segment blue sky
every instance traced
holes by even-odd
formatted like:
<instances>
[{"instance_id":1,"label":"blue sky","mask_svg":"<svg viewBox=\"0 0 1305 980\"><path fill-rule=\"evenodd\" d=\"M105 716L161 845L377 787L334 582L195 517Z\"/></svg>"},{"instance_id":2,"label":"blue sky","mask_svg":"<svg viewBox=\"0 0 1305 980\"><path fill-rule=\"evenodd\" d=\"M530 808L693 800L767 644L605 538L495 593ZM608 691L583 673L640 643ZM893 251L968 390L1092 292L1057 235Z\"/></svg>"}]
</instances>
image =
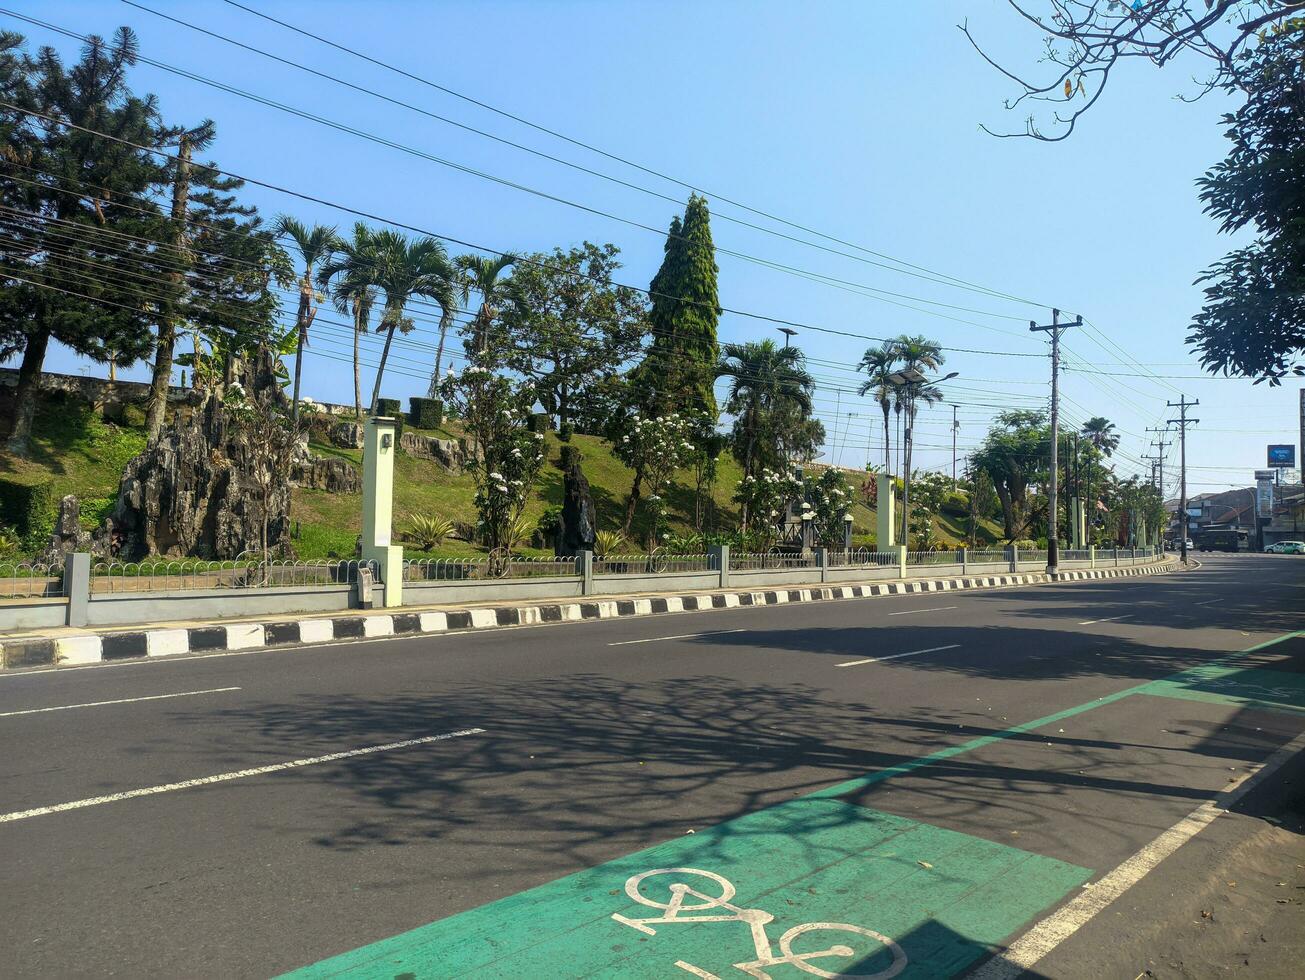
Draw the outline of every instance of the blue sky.
<instances>
[{"instance_id":1,"label":"blue sky","mask_svg":"<svg viewBox=\"0 0 1305 980\"><path fill-rule=\"evenodd\" d=\"M1196 62L1161 71L1130 64L1068 142L992 139L978 125L1020 128L1020 115L1001 110L1012 88L973 53L956 25L964 19L1009 62L1032 66L1040 45L1001 0L915 3L643 2L249 2L253 6L433 81L695 185L708 194L717 246L899 296L840 288L729 256L720 256L720 301L730 308L873 337L920 332L948 346L998 354L951 353L961 455L980 441L993 412L1047 403L1049 362L1047 350L1027 321L1047 322L1050 304L1085 316L1095 328L1068 332L1063 409L1069 423L1104 414L1122 431L1120 469L1140 473L1152 427L1177 414L1164 406L1181 392L1201 402L1189 442L1189 493L1248 484L1269 442L1297 442L1298 382L1276 389L1204 376L1183 341L1201 296L1194 277L1233 245L1201 211L1193 180L1225 153L1218 116L1230 107L1220 96L1183 104ZM135 90L155 92L173 122L216 119L219 137L210 155L228 170L491 248L533 251L590 240L620 245L626 282L646 287L660 258L664 235L510 189L143 65L132 75ZM121 23L134 27L146 55L476 169L663 230L676 205L546 161L242 51L113 0L16 2L14 9L79 32L109 34ZM215 0L179 4L141 0L185 20L456 120L682 200L684 188L622 166L335 51ZM855 396L852 369L869 341L799 328L829 438L825 459L859 466L870 444L881 459L876 406ZM756 220L716 197L724 196L915 265L1042 304L1038 307L948 286L773 237L724 220L726 214ZM305 367L305 390L319 400L352 401L347 332L325 326ZM393 398L424 393L435 338L425 321L399 350L383 392ZM918 465L950 469L952 406L920 413ZM266 211L350 227L348 214L251 186L247 196ZM722 341L781 337L764 321L727 313L720 326ZM7 25L75 57L76 43L5 18ZM51 354L49 369L104 373L61 350ZM1174 448L1165 475L1177 473Z\"/></svg>"}]
</instances>

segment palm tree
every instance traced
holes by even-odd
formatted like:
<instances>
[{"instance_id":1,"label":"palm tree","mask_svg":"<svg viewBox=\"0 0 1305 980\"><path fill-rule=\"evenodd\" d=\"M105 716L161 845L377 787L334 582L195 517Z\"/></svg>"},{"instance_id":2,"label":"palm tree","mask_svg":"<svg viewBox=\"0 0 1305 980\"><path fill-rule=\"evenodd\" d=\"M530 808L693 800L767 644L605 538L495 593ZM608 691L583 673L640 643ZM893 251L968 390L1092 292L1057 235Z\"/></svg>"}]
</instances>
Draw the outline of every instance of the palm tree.
<instances>
[{"instance_id":1,"label":"palm tree","mask_svg":"<svg viewBox=\"0 0 1305 980\"><path fill-rule=\"evenodd\" d=\"M884 460L885 472L891 474L890 439L890 415L894 398L894 387L890 379L898 358L897 350L891 343L885 342L880 347L867 349L856 369L865 371L868 377L859 387L859 395L864 396L871 393L882 410L884 438Z\"/></svg>"},{"instance_id":2,"label":"palm tree","mask_svg":"<svg viewBox=\"0 0 1305 980\"><path fill-rule=\"evenodd\" d=\"M376 377L369 410L372 415L376 413L384 373L395 330L407 333L413 329L413 322L405 314L406 305L415 297L420 296L436 301L446 310L454 308L458 275L443 245L431 238L425 237L412 241L402 234L388 230L371 233L366 256L371 262L370 282L385 296L379 329L385 333L385 341Z\"/></svg>"},{"instance_id":3,"label":"palm tree","mask_svg":"<svg viewBox=\"0 0 1305 980\"><path fill-rule=\"evenodd\" d=\"M317 311L314 305L313 275L315 266L328 261L334 251L338 249L341 243L334 226L315 225L310 228L291 216L281 214L276 219L273 227L274 235L291 239L303 260L303 271L299 285L299 300L296 321L297 340L292 402L292 424L297 425L303 350L307 343L308 331Z\"/></svg>"},{"instance_id":4,"label":"palm tree","mask_svg":"<svg viewBox=\"0 0 1305 980\"><path fill-rule=\"evenodd\" d=\"M360 337L369 331L371 310L379 294L371 280L374 263L369 253L372 239L371 232L363 222L354 225L353 240L340 243L337 255L323 264L318 274L318 285L324 291L331 290L335 308L342 314L351 316L353 325L353 362L355 409L355 418L362 418L360 368Z\"/></svg>"},{"instance_id":5,"label":"palm tree","mask_svg":"<svg viewBox=\"0 0 1305 980\"><path fill-rule=\"evenodd\" d=\"M1120 437L1115 431L1115 425L1103 417L1095 417L1088 420L1082 425L1081 435L1107 457L1111 456L1120 443Z\"/></svg>"},{"instance_id":6,"label":"palm tree","mask_svg":"<svg viewBox=\"0 0 1305 980\"><path fill-rule=\"evenodd\" d=\"M785 437L772 423L789 411L804 419L811 412L814 381L803 368L804 356L798 347L782 348L769 339L760 342L728 343L722 346L715 376L731 379L726 410L736 416L735 432L742 436L743 455L741 461L745 475L755 476L762 462L761 435L768 433L776 437L776 445L768 455L780 465L788 461L773 458L782 453Z\"/></svg>"},{"instance_id":7,"label":"palm tree","mask_svg":"<svg viewBox=\"0 0 1305 980\"><path fill-rule=\"evenodd\" d=\"M518 257L510 252L494 256L467 255L459 257L458 264L469 288L480 295L481 303L473 323L473 354L483 355L489 343L489 334L506 281L500 282L499 277L510 266L516 262Z\"/></svg>"},{"instance_id":8,"label":"palm tree","mask_svg":"<svg viewBox=\"0 0 1305 980\"><path fill-rule=\"evenodd\" d=\"M907 382L897 386L897 401L894 409L900 412L905 409L905 429L902 441L903 451L902 469L904 480L901 526L902 542L908 541L909 517L909 483L911 474L913 439L913 427L920 403L934 404L942 400L942 392L926 380ZM890 342L904 371L937 371L945 361L941 345L920 335L912 336L903 334Z\"/></svg>"}]
</instances>

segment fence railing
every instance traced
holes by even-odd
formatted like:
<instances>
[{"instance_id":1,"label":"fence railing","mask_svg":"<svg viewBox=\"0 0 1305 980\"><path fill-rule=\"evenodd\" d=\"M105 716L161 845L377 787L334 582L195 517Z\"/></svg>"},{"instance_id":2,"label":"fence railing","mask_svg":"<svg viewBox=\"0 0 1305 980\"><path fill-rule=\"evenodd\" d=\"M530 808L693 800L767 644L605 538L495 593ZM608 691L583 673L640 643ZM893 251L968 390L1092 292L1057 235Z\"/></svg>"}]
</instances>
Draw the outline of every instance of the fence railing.
<instances>
[{"instance_id":1,"label":"fence railing","mask_svg":"<svg viewBox=\"0 0 1305 980\"><path fill-rule=\"evenodd\" d=\"M1060 560L1069 561L1083 561L1090 560L1092 554L1090 550L1086 549L1063 549L1059 551L1058 556Z\"/></svg>"},{"instance_id":2,"label":"fence railing","mask_svg":"<svg viewBox=\"0 0 1305 980\"><path fill-rule=\"evenodd\" d=\"M959 552L951 551L907 551L906 556L907 566L955 564L961 563L961 556Z\"/></svg>"},{"instance_id":3,"label":"fence railing","mask_svg":"<svg viewBox=\"0 0 1305 980\"><path fill-rule=\"evenodd\" d=\"M780 570L818 568L818 560L814 553L805 556L799 553L773 551L764 553L735 553L730 551L730 570Z\"/></svg>"},{"instance_id":4,"label":"fence railing","mask_svg":"<svg viewBox=\"0 0 1305 980\"><path fill-rule=\"evenodd\" d=\"M139 562L107 562L95 564L91 571L91 594L224 589L244 589L348 585L357 583L361 568L370 567L374 578L378 575L377 563L371 561L351 560L322 560L318 561L238 559L231 560L147 560Z\"/></svg>"},{"instance_id":5,"label":"fence railing","mask_svg":"<svg viewBox=\"0 0 1305 980\"><path fill-rule=\"evenodd\" d=\"M881 552L868 549L856 549L849 551L831 551L827 553L827 567L882 567L893 566L897 564L897 556L895 552Z\"/></svg>"},{"instance_id":6,"label":"fence railing","mask_svg":"<svg viewBox=\"0 0 1305 980\"><path fill-rule=\"evenodd\" d=\"M517 579L540 577L573 576L578 574L577 560L572 557L490 556L431 559L406 559L403 564L403 581L413 583L441 581L463 581Z\"/></svg>"},{"instance_id":7,"label":"fence railing","mask_svg":"<svg viewBox=\"0 0 1305 980\"><path fill-rule=\"evenodd\" d=\"M65 595L63 564L52 564L4 561L0 563L0 598L34 598L59 597Z\"/></svg>"},{"instance_id":8,"label":"fence railing","mask_svg":"<svg viewBox=\"0 0 1305 980\"><path fill-rule=\"evenodd\" d=\"M1010 561L1010 553L1003 549L971 549L966 552L966 561L970 564L985 564L1006 563Z\"/></svg>"},{"instance_id":9,"label":"fence railing","mask_svg":"<svg viewBox=\"0 0 1305 980\"><path fill-rule=\"evenodd\" d=\"M704 572L714 570L713 556L706 554L672 554L655 550L649 554L609 555L593 558L593 574L598 575L621 574L648 574Z\"/></svg>"}]
</instances>

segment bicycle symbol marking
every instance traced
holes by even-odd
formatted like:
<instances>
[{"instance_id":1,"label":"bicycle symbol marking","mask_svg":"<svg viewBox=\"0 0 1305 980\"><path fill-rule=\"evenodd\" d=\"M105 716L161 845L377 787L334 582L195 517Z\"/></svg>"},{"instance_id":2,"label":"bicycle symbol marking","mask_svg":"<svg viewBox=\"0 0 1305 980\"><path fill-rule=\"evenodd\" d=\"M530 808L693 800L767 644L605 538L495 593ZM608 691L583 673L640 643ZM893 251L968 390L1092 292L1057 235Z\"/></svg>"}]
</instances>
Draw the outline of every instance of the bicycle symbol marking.
<instances>
[{"instance_id":1,"label":"bicycle symbol marking","mask_svg":"<svg viewBox=\"0 0 1305 980\"><path fill-rule=\"evenodd\" d=\"M690 868L666 868L646 871L629 877L625 885L626 894L637 903L661 911L657 917L633 918L614 913L611 918L646 935L657 935L653 925L682 923L739 922L748 925L757 959L732 964L735 968L759 980L771 980L766 968L782 965L790 965L806 973L829 980L887 980L898 975L907 966L907 957L899 945L888 937L867 928L845 923L827 922L810 922L791 927L778 938L778 954L765 929L776 917L760 908L745 908L732 903L737 890L727 879L713 872ZM892 952L892 962L886 969L873 973L831 972L815 964L816 960L842 959L851 967L855 953L853 946L837 943L807 952L795 952L792 945L801 937L817 931L842 932L872 940ZM675 877L665 886L670 895L667 901L655 901L640 889L646 880L662 875ZM676 961L675 966L704 980L722 980L718 976L684 961ZM709 891L699 890L684 881L689 875L708 880L699 886Z\"/></svg>"}]
</instances>

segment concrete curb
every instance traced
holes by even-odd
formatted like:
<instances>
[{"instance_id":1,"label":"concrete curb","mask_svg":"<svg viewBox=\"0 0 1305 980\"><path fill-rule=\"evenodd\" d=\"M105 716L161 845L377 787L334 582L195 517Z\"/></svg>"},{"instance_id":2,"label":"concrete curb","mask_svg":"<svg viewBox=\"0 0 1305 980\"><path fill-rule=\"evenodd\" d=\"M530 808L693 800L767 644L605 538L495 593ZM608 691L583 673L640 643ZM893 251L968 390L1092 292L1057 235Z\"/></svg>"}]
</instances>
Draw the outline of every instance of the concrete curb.
<instances>
[{"instance_id":1,"label":"concrete curb","mask_svg":"<svg viewBox=\"0 0 1305 980\"><path fill-rule=\"evenodd\" d=\"M0 662L5 670L76 666L194 654L281 648L395 636L407 636L751 606L966 590L1150 575L1174 571L1181 566L1172 561L1157 564L1058 572L1054 577L1043 573L1008 574L765 591L719 591L703 594L633 597L512 606L472 607L456 610L418 611L195 626L95 633L59 638L24 638L0 643Z\"/></svg>"}]
</instances>

